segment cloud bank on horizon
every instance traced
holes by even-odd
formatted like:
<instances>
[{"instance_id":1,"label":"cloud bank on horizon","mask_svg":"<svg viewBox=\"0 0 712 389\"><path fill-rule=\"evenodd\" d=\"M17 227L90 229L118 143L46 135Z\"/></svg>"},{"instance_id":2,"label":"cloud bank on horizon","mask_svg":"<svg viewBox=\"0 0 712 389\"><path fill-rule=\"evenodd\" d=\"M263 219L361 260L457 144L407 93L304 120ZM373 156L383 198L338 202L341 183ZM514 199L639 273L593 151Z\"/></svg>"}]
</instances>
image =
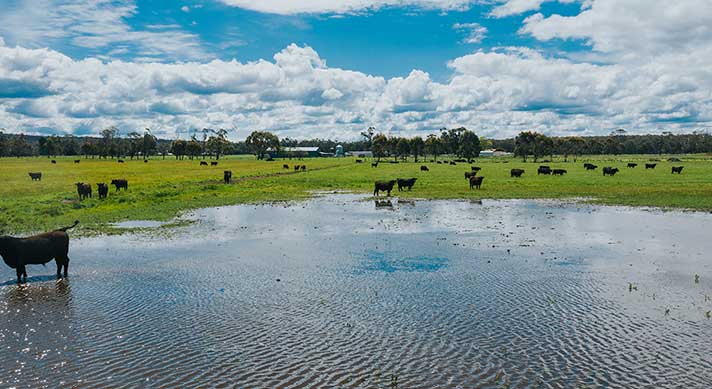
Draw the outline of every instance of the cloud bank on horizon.
<instances>
[{"instance_id":1,"label":"cloud bank on horizon","mask_svg":"<svg viewBox=\"0 0 712 389\"><path fill-rule=\"evenodd\" d=\"M366 127L375 126L379 131L410 135L423 134L445 127L464 126L490 137L507 137L528 129L552 135L607 134L620 126L633 133L707 131L712 121L712 3L693 0L509 0L487 1L455 0L304 0L230 0L170 2L175 14L160 24L133 22L150 11L140 0L11 0L0 15L0 126L7 132L92 134L112 125L126 131L149 127L161 137L185 136L189 131L206 127L233 129L232 138L242 138L254 129L264 129L295 138L322 137L353 139ZM333 66L308 42L288 43L267 59L239 60L220 56L220 48L233 44L210 35L210 31L190 30L188 26L202 23L189 18L218 6L220 12L275 14L283 21L299 23L317 39L323 27L316 20L329 19L329 23L365 23L382 12L390 12L405 20L425 14L458 38L442 43L468 52L442 60L444 77L440 79L417 67L399 76L386 77L342 65ZM253 32L261 39L288 39L276 28ZM505 23L513 24L514 32L500 31ZM250 49L249 41L237 51Z\"/></svg>"}]
</instances>

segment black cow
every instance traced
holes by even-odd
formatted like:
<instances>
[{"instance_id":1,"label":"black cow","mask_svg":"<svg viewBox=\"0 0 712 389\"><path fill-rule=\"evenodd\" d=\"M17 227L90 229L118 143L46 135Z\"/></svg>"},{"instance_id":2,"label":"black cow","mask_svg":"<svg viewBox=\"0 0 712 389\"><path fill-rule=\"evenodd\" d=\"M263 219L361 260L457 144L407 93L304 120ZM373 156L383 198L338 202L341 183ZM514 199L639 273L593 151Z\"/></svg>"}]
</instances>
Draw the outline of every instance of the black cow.
<instances>
[{"instance_id":1,"label":"black cow","mask_svg":"<svg viewBox=\"0 0 712 389\"><path fill-rule=\"evenodd\" d=\"M115 186L117 192L122 188L125 190L129 189L128 188L128 181L125 179L113 179L111 182L111 184Z\"/></svg>"},{"instance_id":2,"label":"black cow","mask_svg":"<svg viewBox=\"0 0 712 389\"><path fill-rule=\"evenodd\" d=\"M283 164L283 169L289 170L287 169L289 169L289 165L285 164Z\"/></svg>"},{"instance_id":3,"label":"black cow","mask_svg":"<svg viewBox=\"0 0 712 389\"><path fill-rule=\"evenodd\" d=\"M481 170L481 167L473 166L471 166L471 171L475 171L476 172Z\"/></svg>"},{"instance_id":4,"label":"black cow","mask_svg":"<svg viewBox=\"0 0 712 389\"><path fill-rule=\"evenodd\" d=\"M6 236L0 236L0 255L5 263L11 268L16 269L18 283L27 282L26 265L36 264L40 264L44 265L54 259L57 265L57 277L62 278L62 269L64 269L64 277L68 277L68 267L69 259L68 255L69 245L69 239L67 231L77 225L80 221L75 221L73 225L37 235L24 238L18 238Z\"/></svg>"},{"instance_id":5,"label":"black cow","mask_svg":"<svg viewBox=\"0 0 712 389\"><path fill-rule=\"evenodd\" d=\"M58 162L55 160L51 160L52 165L53 164L56 164Z\"/></svg>"},{"instance_id":6,"label":"black cow","mask_svg":"<svg viewBox=\"0 0 712 389\"><path fill-rule=\"evenodd\" d=\"M32 181L38 180L36 181L41 181L42 173L40 172L30 172L28 173L31 178Z\"/></svg>"},{"instance_id":7,"label":"black cow","mask_svg":"<svg viewBox=\"0 0 712 389\"><path fill-rule=\"evenodd\" d=\"M148 159L143 159L145 160L142 162L147 163L149 162Z\"/></svg>"},{"instance_id":8,"label":"black cow","mask_svg":"<svg viewBox=\"0 0 712 389\"><path fill-rule=\"evenodd\" d=\"M655 169L655 168L657 164L655 163L647 163L646 162L645 167L646 170L651 169Z\"/></svg>"},{"instance_id":9,"label":"black cow","mask_svg":"<svg viewBox=\"0 0 712 389\"><path fill-rule=\"evenodd\" d=\"M450 161L449 164L454 166L455 164L456 166L456 162L452 161Z\"/></svg>"},{"instance_id":10,"label":"black cow","mask_svg":"<svg viewBox=\"0 0 712 389\"><path fill-rule=\"evenodd\" d=\"M637 167L638 164L636 163L627 163L627 168L633 168Z\"/></svg>"},{"instance_id":11,"label":"black cow","mask_svg":"<svg viewBox=\"0 0 712 389\"><path fill-rule=\"evenodd\" d=\"M606 176L614 176L619 170L618 168L608 167L604 167L603 170L603 175Z\"/></svg>"},{"instance_id":12,"label":"black cow","mask_svg":"<svg viewBox=\"0 0 712 389\"><path fill-rule=\"evenodd\" d=\"M300 165L294 165L294 171L297 172L299 171L300 167Z\"/></svg>"},{"instance_id":13,"label":"black cow","mask_svg":"<svg viewBox=\"0 0 712 389\"><path fill-rule=\"evenodd\" d=\"M218 164L218 162L216 161L211 161L210 164L212 166L217 166Z\"/></svg>"},{"instance_id":14,"label":"black cow","mask_svg":"<svg viewBox=\"0 0 712 389\"><path fill-rule=\"evenodd\" d=\"M683 170L683 166L676 166L678 167L673 166L672 169L672 174L677 173L677 174L681 174L682 170Z\"/></svg>"},{"instance_id":15,"label":"black cow","mask_svg":"<svg viewBox=\"0 0 712 389\"><path fill-rule=\"evenodd\" d=\"M117 162L120 163L124 163L125 161L121 159L118 159Z\"/></svg>"},{"instance_id":16,"label":"black cow","mask_svg":"<svg viewBox=\"0 0 712 389\"><path fill-rule=\"evenodd\" d=\"M306 172L307 168L306 165L301 165L300 170L304 172Z\"/></svg>"},{"instance_id":17,"label":"black cow","mask_svg":"<svg viewBox=\"0 0 712 389\"><path fill-rule=\"evenodd\" d=\"M585 169L588 170L593 170L597 169L597 166L589 163L585 163L584 166Z\"/></svg>"},{"instance_id":18,"label":"black cow","mask_svg":"<svg viewBox=\"0 0 712 389\"><path fill-rule=\"evenodd\" d=\"M200 164L200 166L208 166L208 163L205 161L201 161Z\"/></svg>"},{"instance_id":19,"label":"black cow","mask_svg":"<svg viewBox=\"0 0 712 389\"><path fill-rule=\"evenodd\" d=\"M372 168L377 168L378 166L378 162L372 162L371 165Z\"/></svg>"},{"instance_id":20,"label":"black cow","mask_svg":"<svg viewBox=\"0 0 712 389\"><path fill-rule=\"evenodd\" d=\"M356 158L355 163L363 163L363 160L359 159L357 159Z\"/></svg>"},{"instance_id":21,"label":"black cow","mask_svg":"<svg viewBox=\"0 0 712 389\"><path fill-rule=\"evenodd\" d=\"M510 172L510 176L513 177L521 177L522 175L525 171L522 169L511 169Z\"/></svg>"},{"instance_id":22,"label":"black cow","mask_svg":"<svg viewBox=\"0 0 712 389\"><path fill-rule=\"evenodd\" d=\"M79 164L80 162L80 160L74 160L75 165L76 164Z\"/></svg>"},{"instance_id":23,"label":"black cow","mask_svg":"<svg viewBox=\"0 0 712 389\"><path fill-rule=\"evenodd\" d=\"M92 188L90 184L80 183L79 183L74 184L76 185L80 201L87 198L88 197L92 197Z\"/></svg>"},{"instance_id":24,"label":"black cow","mask_svg":"<svg viewBox=\"0 0 712 389\"><path fill-rule=\"evenodd\" d=\"M427 166L423 165L421 165L420 170L421 171L429 171L429 168Z\"/></svg>"},{"instance_id":25,"label":"black cow","mask_svg":"<svg viewBox=\"0 0 712 389\"><path fill-rule=\"evenodd\" d=\"M537 171L537 175L543 174L547 175L551 175L552 171L550 167L548 166L540 165Z\"/></svg>"},{"instance_id":26,"label":"black cow","mask_svg":"<svg viewBox=\"0 0 712 389\"><path fill-rule=\"evenodd\" d=\"M392 180L388 181L376 181L374 184L374 196L378 196L380 191L387 191L387 195L390 196L390 194L396 182L396 180Z\"/></svg>"},{"instance_id":27,"label":"black cow","mask_svg":"<svg viewBox=\"0 0 712 389\"><path fill-rule=\"evenodd\" d=\"M108 189L109 191L108 185L107 185L104 183L98 183L97 186L97 191L99 198L100 199L107 198L108 194Z\"/></svg>"},{"instance_id":28,"label":"black cow","mask_svg":"<svg viewBox=\"0 0 712 389\"><path fill-rule=\"evenodd\" d=\"M471 190L475 187L480 190L484 177L482 176L471 176L469 179L469 186Z\"/></svg>"},{"instance_id":29,"label":"black cow","mask_svg":"<svg viewBox=\"0 0 712 389\"><path fill-rule=\"evenodd\" d=\"M558 175L562 176L567 173L567 170L563 169L553 169L551 172L552 175Z\"/></svg>"},{"instance_id":30,"label":"black cow","mask_svg":"<svg viewBox=\"0 0 712 389\"><path fill-rule=\"evenodd\" d=\"M398 178L397 180L398 190L401 191L405 188L406 188L410 191L415 183L417 179L418 178L412 178L404 179Z\"/></svg>"},{"instance_id":31,"label":"black cow","mask_svg":"<svg viewBox=\"0 0 712 389\"><path fill-rule=\"evenodd\" d=\"M232 176L232 172L228 170L224 171L224 183L226 184L230 184Z\"/></svg>"},{"instance_id":32,"label":"black cow","mask_svg":"<svg viewBox=\"0 0 712 389\"><path fill-rule=\"evenodd\" d=\"M442 164L442 161L438 161L435 163L439 164Z\"/></svg>"},{"instance_id":33,"label":"black cow","mask_svg":"<svg viewBox=\"0 0 712 389\"><path fill-rule=\"evenodd\" d=\"M476 170L475 172L465 172L464 175L465 179L469 179L477 175L477 174Z\"/></svg>"}]
</instances>

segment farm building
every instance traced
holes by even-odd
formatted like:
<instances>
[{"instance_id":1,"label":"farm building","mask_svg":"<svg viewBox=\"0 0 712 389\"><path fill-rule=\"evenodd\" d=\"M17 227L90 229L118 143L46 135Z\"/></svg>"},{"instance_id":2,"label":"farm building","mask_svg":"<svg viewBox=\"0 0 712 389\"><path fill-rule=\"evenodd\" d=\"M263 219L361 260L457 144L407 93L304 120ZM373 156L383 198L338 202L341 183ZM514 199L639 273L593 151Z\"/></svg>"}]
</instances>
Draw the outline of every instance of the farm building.
<instances>
[{"instance_id":1,"label":"farm building","mask_svg":"<svg viewBox=\"0 0 712 389\"><path fill-rule=\"evenodd\" d=\"M487 150L484 150L480 151L479 156L482 157L501 157L512 156L512 153L506 152L500 149L491 149Z\"/></svg>"},{"instance_id":2,"label":"farm building","mask_svg":"<svg viewBox=\"0 0 712 389\"><path fill-rule=\"evenodd\" d=\"M268 154L273 158L304 158L319 157L323 155L319 151L319 147L283 147L278 151L271 149L268 150Z\"/></svg>"}]
</instances>

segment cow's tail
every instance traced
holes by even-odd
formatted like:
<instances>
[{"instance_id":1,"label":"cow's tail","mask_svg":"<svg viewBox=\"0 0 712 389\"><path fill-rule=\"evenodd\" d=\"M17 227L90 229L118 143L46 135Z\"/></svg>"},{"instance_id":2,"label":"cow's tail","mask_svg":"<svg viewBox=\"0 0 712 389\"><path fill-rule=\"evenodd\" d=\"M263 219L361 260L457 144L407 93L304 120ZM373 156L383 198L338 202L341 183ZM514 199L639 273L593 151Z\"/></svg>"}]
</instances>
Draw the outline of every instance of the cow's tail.
<instances>
[{"instance_id":1,"label":"cow's tail","mask_svg":"<svg viewBox=\"0 0 712 389\"><path fill-rule=\"evenodd\" d=\"M75 220L75 221L73 225L58 229L58 231L66 231L75 227L79 224L79 220Z\"/></svg>"}]
</instances>

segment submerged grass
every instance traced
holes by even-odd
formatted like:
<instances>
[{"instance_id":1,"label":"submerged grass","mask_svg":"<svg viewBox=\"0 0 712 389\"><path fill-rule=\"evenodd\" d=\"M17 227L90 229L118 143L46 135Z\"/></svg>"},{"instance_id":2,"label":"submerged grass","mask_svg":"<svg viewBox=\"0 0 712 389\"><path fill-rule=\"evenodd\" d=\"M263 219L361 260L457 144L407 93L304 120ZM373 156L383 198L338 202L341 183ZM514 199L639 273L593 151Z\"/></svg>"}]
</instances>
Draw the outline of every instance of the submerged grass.
<instances>
[{"instance_id":1,"label":"submerged grass","mask_svg":"<svg viewBox=\"0 0 712 389\"><path fill-rule=\"evenodd\" d=\"M76 219L82 220L80 234L115 233L111 223L128 220L169 220L187 209L243 203L294 200L309 197L313 191L343 190L371 194L374 180L417 177L418 181L411 192L394 192L401 197L433 199L533 199L540 198L559 199L582 198L601 204L660 207L712 211L712 156L684 156L682 162L666 162L667 156L604 156L585 160L597 164L600 169L586 172L582 166L584 159L574 162L555 161L544 163L554 168L568 169L568 174L562 177L537 175L535 170L539 164L512 159L480 159L475 164L483 169L479 174L485 177L481 190L470 190L463 173L470 170L470 164L445 165L427 162L391 164L383 161L376 169L368 163L358 164L352 159L314 159L298 161L257 161L253 158L237 157L221 159L217 167L199 166L198 161L167 159L153 159L148 163L133 160L120 165L114 160L83 159L76 165L71 158L59 158L54 165L46 158L3 158L0 163L0 233L27 233L46 230L69 224ZM111 189L107 200L96 199L96 182L108 183L115 178L125 178L130 182L128 191L115 192ZM74 182L91 182L95 195L93 199L79 201ZM281 168L285 163L291 166L295 163L307 165L310 170L304 174ZM621 171L615 177L602 177L602 166L618 167ZM232 170L234 183L230 185L222 184L222 170ZM655 170L644 170L643 163L652 159L661 159ZM522 178L510 178L509 170L520 167L526 171ZM43 172L42 181L31 181L28 172ZM671 166L685 166L682 175L671 174ZM641 163L636 169L625 168L628 161ZM421 172L419 168L423 163L429 167L430 172Z\"/></svg>"}]
</instances>

